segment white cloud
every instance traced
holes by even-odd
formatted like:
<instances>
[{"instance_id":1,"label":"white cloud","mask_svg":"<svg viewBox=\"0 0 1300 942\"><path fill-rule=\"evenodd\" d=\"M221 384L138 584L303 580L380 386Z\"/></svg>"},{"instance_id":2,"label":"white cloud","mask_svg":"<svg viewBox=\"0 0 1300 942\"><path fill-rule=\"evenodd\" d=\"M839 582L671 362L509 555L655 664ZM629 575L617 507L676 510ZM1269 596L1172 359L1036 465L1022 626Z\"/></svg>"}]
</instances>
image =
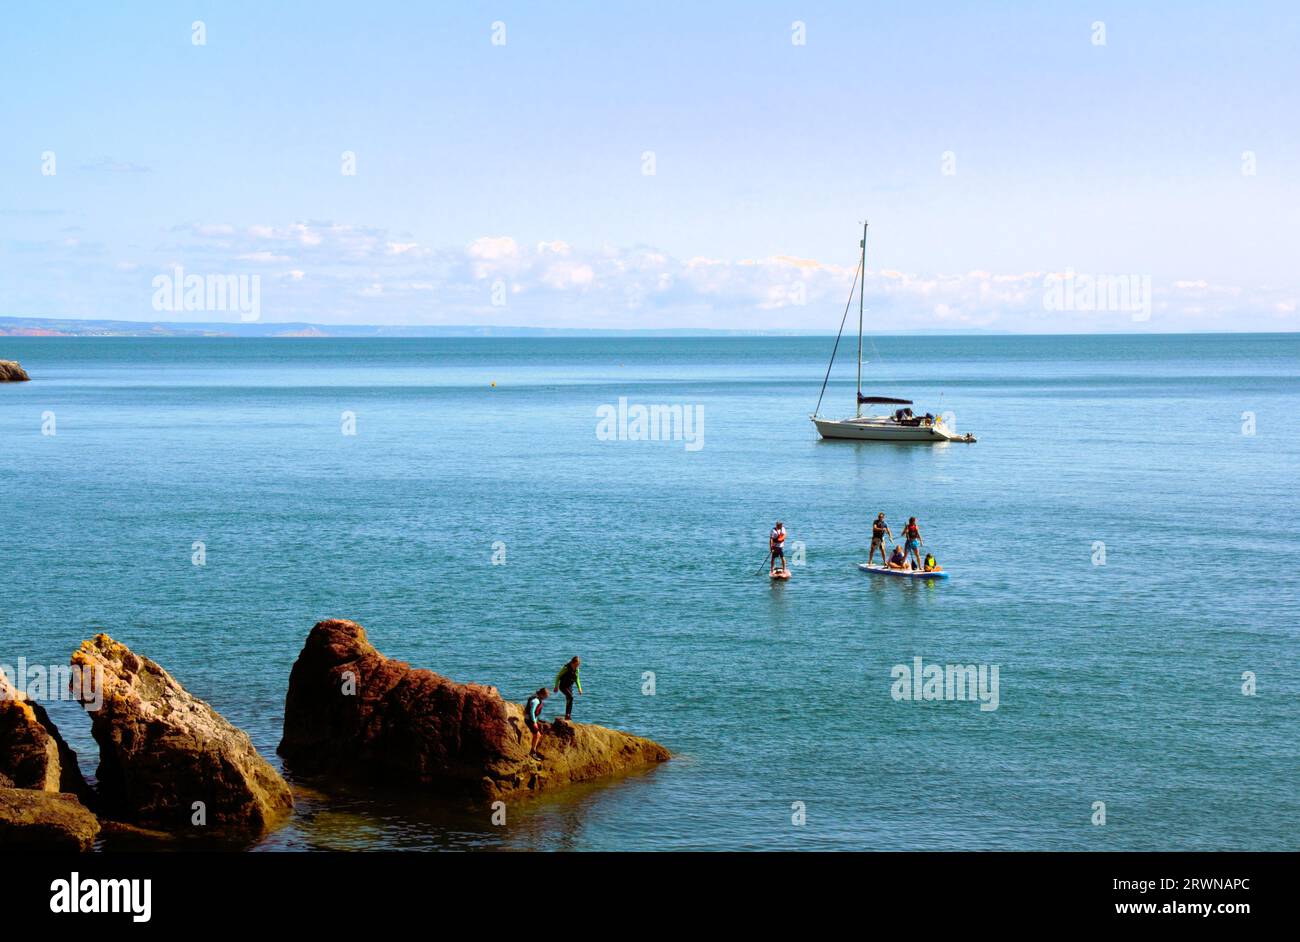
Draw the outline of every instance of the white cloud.
<instances>
[{"instance_id":1,"label":"white cloud","mask_svg":"<svg viewBox=\"0 0 1300 942\"><path fill-rule=\"evenodd\" d=\"M512 237L488 237L484 236L474 241L468 248L468 253L471 257L486 260L497 260L517 257L519 253L518 245Z\"/></svg>"},{"instance_id":2,"label":"white cloud","mask_svg":"<svg viewBox=\"0 0 1300 942\"><path fill-rule=\"evenodd\" d=\"M583 288L589 287L595 279L595 273L590 265L578 263L565 263L549 265L541 276L541 281L550 287L561 290L572 287Z\"/></svg>"},{"instance_id":3,"label":"white cloud","mask_svg":"<svg viewBox=\"0 0 1300 942\"><path fill-rule=\"evenodd\" d=\"M199 223L175 228L181 241L163 246L155 259L131 246L132 263L114 262L111 248L104 251L98 272L121 279L124 293L140 291L135 269L228 272L250 265L276 265L276 319L330 322L475 323L629 327L803 328L832 331L838 326L856 269L792 253L730 259L718 252L678 258L656 247L585 246L558 239L522 242L506 234L483 235L459 247L430 248L411 233L326 221L301 220L287 223ZM1122 313L1046 311L1044 280L1074 273L968 271L957 274L889 269L869 270L864 278L868 321L876 331L933 327L985 327L1030 331L1134 329L1132 318ZM1138 329L1296 329L1297 298L1294 286L1242 285L1189 276L1151 282L1151 321ZM84 254L85 247L61 246L61 240L42 250ZM85 310L103 305L87 292ZM125 296L121 308L137 305L134 294Z\"/></svg>"}]
</instances>

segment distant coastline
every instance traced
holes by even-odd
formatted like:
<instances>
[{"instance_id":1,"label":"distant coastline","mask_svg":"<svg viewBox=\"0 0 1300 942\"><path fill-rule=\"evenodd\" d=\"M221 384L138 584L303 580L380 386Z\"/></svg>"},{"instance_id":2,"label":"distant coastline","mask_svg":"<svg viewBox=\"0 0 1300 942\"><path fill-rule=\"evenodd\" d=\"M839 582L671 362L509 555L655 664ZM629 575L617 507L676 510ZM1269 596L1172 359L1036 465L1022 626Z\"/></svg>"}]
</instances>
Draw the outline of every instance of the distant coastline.
<instances>
[{"instance_id":1,"label":"distant coastline","mask_svg":"<svg viewBox=\"0 0 1300 942\"><path fill-rule=\"evenodd\" d=\"M834 331L787 329L751 330L688 328L633 329L530 327L502 325L332 325L302 322L165 322L72 318L0 316L0 337L139 337L280 338L433 338L481 337L512 338L532 337L579 338L614 337L834 337ZM1034 336L1006 330L932 328L928 329L872 331L872 336ZM1175 335L1186 331L1145 331L1064 332L1042 336ZM1293 331L1243 331L1234 333L1288 333ZM1200 331L1208 335L1226 333L1221 331Z\"/></svg>"},{"instance_id":2,"label":"distant coastline","mask_svg":"<svg viewBox=\"0 0 1300 942\"><path fill-rule=\"evenodd\" d=\"M0 316L0 336L45 337L150 337L351 338L374 337L397 338L448 337L732 337L781 336L835 336L824 329L808 330L788 329L750 330L686 328L639 329L528 327L501 325L333 325L299 322L172 322ZM900 332L879 331L875 335L1006 335L1010 332L973 329L934 329Z\"/></svg>"}]
</instances>

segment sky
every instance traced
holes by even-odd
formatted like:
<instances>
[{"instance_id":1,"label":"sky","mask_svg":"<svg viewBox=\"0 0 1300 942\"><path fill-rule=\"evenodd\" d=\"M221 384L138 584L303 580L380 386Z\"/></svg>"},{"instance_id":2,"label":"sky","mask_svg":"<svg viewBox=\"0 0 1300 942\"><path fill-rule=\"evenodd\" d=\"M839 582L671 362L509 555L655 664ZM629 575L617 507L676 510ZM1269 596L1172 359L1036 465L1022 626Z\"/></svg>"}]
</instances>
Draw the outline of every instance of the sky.
<instances>
[{"instance_id":1,"label":"sky","mask_svg":"<svg viewBox=\"0 0 1300 942\"><path fill-rule=\"evenodd\" d=\"M1196 3L547 2L8 2L0 28L0 315L182 321L239 320L618 328L837 329L855 275L863 220L869 220L864 303L876 329L986 329L1024 332L1287 330L1300 328L1300 17L1287 2ZM187 307L164 285L235 277L258 287L256 312L198 290Z\"/></svg>"}]
</instances>

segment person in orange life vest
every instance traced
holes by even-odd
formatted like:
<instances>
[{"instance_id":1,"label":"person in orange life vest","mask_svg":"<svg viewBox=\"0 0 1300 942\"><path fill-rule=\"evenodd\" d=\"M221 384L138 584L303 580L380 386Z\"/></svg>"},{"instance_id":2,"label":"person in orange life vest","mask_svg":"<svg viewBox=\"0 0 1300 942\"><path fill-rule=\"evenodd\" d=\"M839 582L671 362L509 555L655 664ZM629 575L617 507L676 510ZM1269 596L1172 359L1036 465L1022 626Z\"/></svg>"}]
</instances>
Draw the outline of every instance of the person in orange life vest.
<instances>
[{"instance_id":1,"label":"person in orange life vest","mask_svg":"<svg viewBox=\"0 0 1300 942\"><path fill-rule=\"evenodd\" d=\"M918 547L923 544L917 524L917 519L913 515L908 521L904 528L903 533L905 540L904 553L915 560L915 568L920 569L922 565Z\"/></svg>"},{"instance_id":2,"label":"person in orange life vest","mask_svg":"<svg viewBox=\"0 0 1300 942\"><path fill-rule=\"evenodd\" d=\"M780 558L782 571L787 569L783 548L786 537L786 533L782 521L777 521L769 535L769 543L771 570L776 572L776 559Z\"/></svg>"}]
</instances>

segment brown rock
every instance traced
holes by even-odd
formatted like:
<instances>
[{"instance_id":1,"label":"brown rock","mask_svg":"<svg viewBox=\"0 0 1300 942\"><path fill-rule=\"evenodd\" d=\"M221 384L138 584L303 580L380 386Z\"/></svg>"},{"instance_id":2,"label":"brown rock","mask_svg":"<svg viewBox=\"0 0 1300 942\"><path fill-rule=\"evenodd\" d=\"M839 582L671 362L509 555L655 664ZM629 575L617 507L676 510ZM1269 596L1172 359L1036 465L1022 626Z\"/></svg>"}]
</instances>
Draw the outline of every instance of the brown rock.
<instances>
[{"instance_id":1,"label":"brown rock","mask_svg":"<svg viewBox=\"0 0 1300 942\"><path fill-rule=\"evenodd\" d=\"M100 821L101 835L106 841L105 850L129 849L135 847L151 849L160 845L176 845L182 838L174 833L145 828L123 822L106 819ZM106 845L109 840L113 842L111 846Z\"/></svg>"},{"instance_id":2,"label":"brown rock","mask_svg":"<svg viewBox=\"0 0 1300 942\"><path fill-rule=\"evenodd\" d=\"M66 743L42 706L14 688L6 676L0 671L0 772L17 788L73 793L85 801L91 798L90 790L80 771L76 754Z\"/></svg>"},{"instance_id":3,"label":"brown rock","mask_svg":"<svg viewBox=\"0 0 1300 942\"><path fill-rule=\"evenodd\" d=\"M17 382L30 380L30 377L17 361L0 360L0 382Z\"/></svg>"},{"instance_id":4,"label":"brown rock","mask_svg":"<svg viewBox=\"0 0 1300 942\"><path fill-rule=\"evenodd\" d=\"M0 847L16 847L87 851L91 850L101 827L94 815L80 803L75 795L33 790L0 787Z\"/></svg>"},{"instance_id":5,"label":"brown rock","mask_svg":"<svg viewBox=\"0 0 1300 942\"><path fill-rule=\"evenodd\" d=\"M419 786L454 795L512 798L576 782L584 782L669 760L668 750L649 740L598 726L555 721L541 741L542 762L528 758L530 737L523 722L523 706L503 700L495 687L456 683L435 673L384 657L370 644L361 625L345 620L325 620L314 627L292 670L286 702L284 735L278 749L295 772L329 774L387 784Z\"/></svg>"},{"instance_id":6,"label":"brown rock","mask_svg":"<svg viewBox=\"0 0 1300 942\"><path fill-rule=\"evenodd\" d=\"M101 750L97 774L100 802L106 814L139 825L172 830L194 829L195 802L202 802L208 828L262 832L282 822L292 808L292 794L286 782L255 749L248 737L203 701L195 698L157 664L101 633L75 651L71 662L84 670L102 670L102 704L97 711L85 704L92 718L92 732Z\"/></svg>"}]
</instances>

